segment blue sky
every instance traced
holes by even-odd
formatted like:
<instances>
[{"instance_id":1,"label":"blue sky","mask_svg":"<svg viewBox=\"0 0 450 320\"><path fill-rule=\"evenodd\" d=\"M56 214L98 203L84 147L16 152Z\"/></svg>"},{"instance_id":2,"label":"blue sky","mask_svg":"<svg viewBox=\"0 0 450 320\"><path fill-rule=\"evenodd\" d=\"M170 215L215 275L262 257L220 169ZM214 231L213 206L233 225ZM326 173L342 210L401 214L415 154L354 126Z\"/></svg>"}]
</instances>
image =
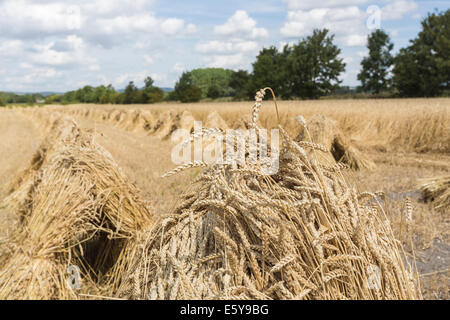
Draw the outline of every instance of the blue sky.
<instances>
[{"instance_id":1,"label":"blue sky","mask_svg":"<svg viewBox=\"0 0 450 320\"><path fill-rule=\"evenodd\" d=\"M416 0L326 0L212 1L200 0L192 1L172 0L168 1L152 0L90 0L68 1L42 0L0 0L0 91L67 91L86 85L112 84L117 88L123 88L131 79L138 85L142 85L144 77L151 75L157 86L172 87L182 71L202 67L219 67L251 70L251 64L262 47L273 45L281 48L285 44L293 43L310 34L314 28L328 28L335 36L335 42L342 50L342 56L347 63L346 72L342 76L343 84L354 86L358 84L356 78L362 57L367 53L365 46L367 35L378 25L390 34L396 52L418 34L421 19L435 9L442 11L450 8L450 1Z\"/></svg>"}]
</instances>

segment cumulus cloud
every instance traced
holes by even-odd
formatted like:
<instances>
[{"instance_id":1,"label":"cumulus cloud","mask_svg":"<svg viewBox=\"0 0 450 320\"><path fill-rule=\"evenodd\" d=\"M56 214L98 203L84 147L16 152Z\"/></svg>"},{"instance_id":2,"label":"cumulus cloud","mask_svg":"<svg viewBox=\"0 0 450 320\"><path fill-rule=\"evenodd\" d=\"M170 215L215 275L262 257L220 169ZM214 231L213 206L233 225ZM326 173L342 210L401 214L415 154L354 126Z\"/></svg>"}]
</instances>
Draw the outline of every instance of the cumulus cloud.
<instances>
[{"instance_id":1,"label":"cumulus cloud","mask_svg":"<svg viewBox=\"0 0 450 320\"><path fill-rule=\"evenodd\" d=\"M130 79L139 83L150 74L159 85L172 85L172 81L189 66L198 67L250 68L250 64L263 46L273 44L296 43L300 38L310 35L315 28L328 28L336 37L336 42L343 50L344 57L353 56L353 61L346 60L350 69L359 67L360 54L365 46L369 30L366 25L368 14L365 9L370 5L378 5L381 10L381 28L384 21L409 18L419 19L418 6L414 0L322 0L283 0L281 5L271 6L260 6L253 11L238 10L218 21L213 28L201 21L189 21L194 15L161 15L156 11L155 0L0 0L0 69L3 73L0 79L0 90L11 89L14 81L17 90L22 87L33 88L51 86L56 90L73 89L84 84L112 83L122 88ZM268 22L256 18L256 14L280 12L280 8L286 11L286 20L281 22L279 31L269 35ZM394 37L399 30L389 29L389 33ZM240 7L245 8L255 7L251 2ZM201 36L195 34L201 28ZM275 17L270 24L275 24Z\"/></svg>"},{"instance_id":2,"label":"cumulus cloud","mask_svg":"<svg viewBox=\"0 0 450 320\"><path fill-rule=\"evenodd\" d=\"M182 63L178 62L173 66L172 70L177 73L182 73L186 69L184 65Z\"/></svg>"},{"instance_id":3,"label":"cumulus cloud","mask_svg":"<svg viewBox=\"0 0 450 320\"><path fill-rule=\"evenodd\" d=\"M175 35L181 31L184 27L184 21L181 19L174 18L170 18L163 21L161 25L161 29L164 34L171 35Z\"/></svg>"},{"instance_id":4,"label":"cumulus cloud","mask_svg":"<svg viewBox=\"0 0 450 320\"><path fill-rule=\"evenodd\" d=\"M281 35L287 38L299 38L312 34L313 30L317 28L321 29L326 28L336 35L336 39L345 46L362 46L366 44L366 40L367 34L373 31L368 29L366 24L369 14L360 6L368 1L359 0L345 0L341 1L329 0L319 2L299 0L284 0L288 8L287 18L284 24L280 30ZM417 5L414 1L406 0L383 0L384 6L380 7L380 13L381 21L388 20L400 19L407 13L417 9Z\"/></svg>"},{"instance_id":5,"label":"cumulus cloud","mask_svg":"<svg viewBox=\"0 0 450 320\"><path fill-rule=\"evenodd\" d=\"M146 30L150 30L158 26L158 20L151 14L143 13L145 14L137 14L130 16L117 16L109 18L104 18L96 20L97 29L93 30L94 32L107 35L124 34L135 32L142 32Z\"/></svg>"},{"instance_id":6,"label":"cumulus cloud","mask_svg":"<svg viewBox=\"0 0 450 320\"><path fill-rule=\"evenodd\" d=\"M114 84L120 87L122 87L128 84L128 82L133 81L136 86L140 86L143 85L145 78L149 76L155 81L158 82L166 82L168 78L167 74L161 73L149 73L146 71L138 71L140 72L136 72L124 73L119 75L115 77L114 82Z\"/></svg>"},{"instance_id":7,"label":"cumulus cloud","mask_svg":"<svg viewBox=\"0 0 450 320\"><path fill-rule=\"evenodd\" d=\"M63 90L89 81L84 79L84 74L90 74L100 71L99 59L103 57L99 55L108 51L105 62L110 63L109 57L123 55L132 60L134 55L131 49L136 49L138 56L143 56L142 65L153 63L157 58L157 52L170 51L169 39L182 37L195 33L197 26L178 17L160 17L153 10L154 0L85 0L71 1L49 0L0 0L0 55L7 64L0 63L0 68L7 70L10 75L8 79L16 81L24 80L19 86L30 84L36 72L40 72L44 75L55 75L54 83ZM114 65L109 72L110 79L139 81L145 75L130 73L125 80L124 74L116 75L120 66ZM77 74L72 75L76 80L72 81L68 75L68 69L77 70ZM7 88L7 80L4 76L0 81L0 86ZM39 84L40 77L34 77L34 83ZM165 79L162 75L157 75L158 79ZM150 55L144 55L143 50ZM21 74L27 74L27 79ZM61 74L58 70L65 70ZM149 74L151 71L141 72Z\"/></svg>"},{"instance_id":8,"label":"cumulus cloud","mask_svg":"<svg viewBox=\"0 0 450 320\"><path fill-rule=\"evenodd\" d=\"M204 42L197 44L195 48L197 52L202 53L229 53L254 51L258 49L259 46L257 42L253 41L236 41L238 42L213 40L214 41Z\"/></svg>"},{"instance_id":9,"label":"cumulus cloud","mask_svg":"<svg viewBox=\"0 0 450 320\"><path fill-rule=\"evenodd\" d=\"M205 56L204 61L207 67L226 68L233 68L241 66L244 62L244 56L241 52L237 54L231 55L217 55L206 57Z\"/></svg>"},{"instance_id":10,"label":"cumulus cloud","mask_svg":"<svg viewBox=\"0 0 450 320\"><path fill-rule=\"evenodd\" d=\"M265 28L260 28L256 27L257 23L255 20L248 16L247 12L243 10L238 10L222 25L215 26L214 29L215 34L225 36L229 36L244 37L253 39L262 38L268 37L269 33Z\"/></svg>"},{"instance_id":11,"label":"cumulus cloud","mask_svg":"<svg viewBox=\"0 0 450 320\"><path fill-rule=\"evenodd\" d=\"M382 19L387 20L394 20L403 18L404 15L409 12L417 10L418 6L416 2L415 1L401 0L390 0L388 4L382 8L381 17Z\"/></svg>"},{"instance_id":12,"label":"cumulus cloud","mask_svg":"<svg viewBox=\"0 0 450 320\"><path fill-rule=\"evenodd\" d=\"M214 26L213 33L217 39L206 41L202 41L196 44L195 51L204 55L203 62L206 67L233 68L244 68L248 65L250 60L254 58L258 51L263 46L261 43L262 39L267 38L269 34L267 30L263 28L257 27L257 22L252 18L243 10L238 10L223 24Z\"/></svg>"},{"instance_id":13,"label":"cumulus cloud","mask_svg":"<svg viewBox=\"0 0 450 320\"><path fill-rule=\"evenodd\" d=\"M100 71L101 68L100 67L98 64L93 64L91 65L87 68L91 71L95 71L94 72Z\"/></svg>"},{"instance_id":14,"label":"cumulus cloud","mask_svg":"<svg viewBox=\"0 0 450 320\"><path fill-rule=\"evenodd\" d=\"M118 16L110 18L103 18L96 21L97 28L94 29L96 34L114 36L118 34L124 35L140 33L157 35L161 34L169 36L176 36L188 34L195 32L196 28L195 25L191 24L185 25L184 20L176 18L161 19L156 17L153 13L140 13L129 16Z\"/></svg>"},{"instance_id":15,"label":"cumulus cloud","mask_svg":"<svg viewBox=\"0 0 450 320\"><path fill-rule=\"evenodd\" d=\"M363 35L353 34L345 36L343 38L345 45L350 47L361 46L365 46L367 42L367 36Z\"/></svg>"},{"instance_id":16,"label":"cumulus cloud","mask_svg":"<svg viewBox=\"0 0 450 320\"><path fill-rule=\"evenodd\" d=\"M116 77L114 82L119 85L126 84L124 83L128 81L127 80L131 79L131 78L130 74L126 73L124 74L122 74Z\"/></svg>"},{"instance_id":17,"label":"cumulus cloud","mask_svg":"<svg viewBox=\"0 0 450 320\"><path fill-rule=\"evenodd\" d=\"M55 1L51 2L33 2L26 0L4 0L0 5L0 26L3 36L7 35L25 37L30 37L44 33L52 33L71 32L75 29L80 26L82 18L79 7L64 3Z\"/></svg>"},{"instance_id":18,"label":"cumulus cloud","mask_svg":"<svg viewBox=\"0 0 450 320\"><path fill-rule=\"evenodd\" d=\"M36 67L28 65L26 74L20 75L12 75L8 74L8 76L2 79L4 84L5 88L20 89L24 89L30 85L34 85L38 83L46 83L50 80L61 76L62 72L55 69L51 67Z\"/></svg>"},{"instance_id":19,"label":"cumulus cloud","mask_svg":"<svg viewBox=\"0 0 450 320\"><path fill-rule=\"evenodd\" d=\"M365 23L366 13L355 6L339 8L321 8L309 10L297 10L288 12L287 20L280 31L281 35L287 38L298 38L307 36L311 34L315 28L325 28L329 29L331 33L335 34L337 38L348 46L357 46L364 45L367 32L369 31L365 27Z\"/></svg>"},{"instance_id":20,"label":"cumulus cloud","mask_svg":"<svg viewBox=\"0 0 450 320\"><path fill-rule=\"evenodd\" d=\"M0 43L0 56L7 57L14 57L21 54L23 51L23 42L19 40L7 40Z\"/></svg>"},{"instance_id":21,"label":"cumulus cloud","mask_svg":"<svg viewBox=\"0 0 450 320\"><path fill-rule=\"evenodd\" d=\"M85 45L83 39L75 35L71 35L57 42L53 41L45 44L38 44L33 47L33 52L29 56L31 62L38 65L61 66L67 66L77 64L92 64L96 61L87 54Z\"/></svg>"},{"instance_id":22,"label":"cumulus cloud","mask_svg":"<svg viewBox=\"0 0 450 320\"><path fill-rule=\"evenodd\" d=\"M93 0L83 1L77 1L81 4L83 11L90 12L95 12L99 15L106 16L115 16L120 15L127 14L131 12L138 12L149 8L154 2L153 0Z\"/></svg>"},{"instance_id":23,"label":"cumulus cloud","mask_svg":"<svg viewBox=\"0 0 450 320\"><path fill-rule=\"evenodd\" d=\"M84 38L99 39L104 37L129 34L139 32L148 34L172 36L193 33L197 28L192 24L185 25L184 19L174 18L158 18L150 9L153 1L145 0L83 0L75 2L67 2L52 0L39 1L23 0L5 0L0 3L0 27L4 36L24 38L42 37L61 34L76 34ZM104 39L105 42L112 39Z\"/></svg>"},{"instance_id":24,"label":"cumulus cloud","mask_svg":"<svg viewBox=\"0 0 450 320\"><path fill-rule=\"evenodd\" d=\"M185 30L186 34L192 34L196 32L197 32L197 27L193 24L191 23L187 25Z\"/></svg>"},{"instance_id":25,"label":"cumulus cloud","mask_svg":"<svg viewBox=\"0 0 450 320\"><path fill-rule=\"evenodd\" d=\"M151 73L150 76L153 80L161 83L162 82L166 82L167 80L167 74L159 73Z\"/></svg>"},{"instance_id":26,"label":"cumulus cloud","mask_svg":"<svg viewBox=\"0 0 450 320\"><path fill-rule=\"evenodd\" d=\"M364 4L368 2L368 0L324 0L320 1L312 0L282 0L286 4L289 10L309 10L315 8L324 8L341 7L355 5L360 5Z\"/></svg>"}]
</instances>

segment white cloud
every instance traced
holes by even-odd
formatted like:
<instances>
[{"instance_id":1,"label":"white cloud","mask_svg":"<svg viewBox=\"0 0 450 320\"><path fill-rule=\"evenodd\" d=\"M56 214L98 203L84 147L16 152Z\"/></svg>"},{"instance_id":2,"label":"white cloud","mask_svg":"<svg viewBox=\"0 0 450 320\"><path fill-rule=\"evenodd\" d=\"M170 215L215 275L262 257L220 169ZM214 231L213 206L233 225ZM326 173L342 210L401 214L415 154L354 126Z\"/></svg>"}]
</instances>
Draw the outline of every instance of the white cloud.
<instances>
[{"instance_id":1,"label":"white cloud","mask_svg":"<svg viewBox=\"0 0 450 320\"><path fill-rule=\"evenodd\" d=\"M368 0L323 0L319 1L315 0L283 0L286 4L289 10L308 10L316 8L326 8L339 7L356 5L360 5L364 4L368 2Z\"/></svg>"},{"instance_id":2,"label":"white cloud","mask_svg":"<svg viewBox=\"0 0 450 320\"><path fill-rule=\"evenodd\" d=\"M33 67L33 65L29 63L25 62L23 62L19 64L20 68L25 69L29 69Z\"/></svg>"},{"instance_id":3,"label":"white cloud","mask_svg":"<svg viewBox=\"0 0 450 320\"><path fill-rule=\"evenodd\" d=\"M127 73L119 75L115 79L115 84L124 84L129 78L130 80L130 75Z\"/></svg>"},{"instance_id":4,"label":"white cloud","mask_svg":"<svg viewBox=\"0 0 450 320\"><path fill-rule=\"evenodd\" d=\"M288 8L287 18L284 24L280 30L281 35L287 38L298 38L310 35L316 28L321 29L325 28L329 29L331 33L336 35L336 40L346 46L364 46L366 43L366 35L372 31L367 28L366 23L368 16L364 8L358 7L358 5L366 4L369 1L347 0L340 1L334 0L319 1L292 0L284 0ZM407 13L417 9L417 4L411 0L383 0L386 5L381 8L381 23L385 20L401 19Z\"/></svg>"},{"instance_id":5,"label":"white cloud","mask_svg":"<svg viewBox=\"0 0 450 320\"><path fill-rule=\"evenodd\" d=\"M6 0L0 3L0 28L5 35L9 34L14 35L22 35L29 36L44 32L49 33L69 32L72 31L80 26L82 19L79 7L62 2L55 1L51 2L38 3L25 0Z\"/></svg>"},{"instance_id":6,"label":"white cloud","mask_svg":"<svg viewBox=\"0 0 450 320\"><path fill-rule=\"evenodd\" d=\"M211 41L197 44L195 48L197 52L204 53L220 53L251 52L256 51L259 47L258 43L254 41L239 41L235 42L229 41L222 41L215 40Z\"/></svg>"},{"instance_id":7,"label":"white cloud","mask_svg":"<svg viewBox=\"0 0 450 320\"><path fill-rule=\"evenodd\" d=\"M230 68L242 66L244 62L244 56L241 52L237 54L231 55L216 55L204 58L204 61L207 67L226 68Z\"/></svg>"},{"instance_id":8,"label":"white cloud","mask_svg":"<svg viewBox=\"0 0 450 320\"><path fill-rule=\"evenodd\" d=\"M381 16L382 20L394 20L403 18L405 14L415 10L419 7L415 1L403 0L391 0L389 4L385 6L381 9L382 11Z\"/></svg>"},{"instance_id":9,"label":"white cloud","mask_svg":"<svg viewBox=\"0 0 450 320\"><path fill-rule=\"evenodd\" d=\"M185 30L187 34L191 34L197 32L197 27L193 24L191 23L186 26L186 30Z\"/></svg>"},{"instance_id":10,"label":"white cloud","mask_svg":"<svg viewBox=\"0 0 450 320\"><path fill-rule=\"evenodd\" d=\"M100 67L98 64L93 64L91 65L87 68L91 71L100 71L101 68Z\"/></svg>"},{"instance_id":11,"label":"white cloud","mask_svg":"<svg viewBox=\"0 0 450 320\"><path fill-rule=\"evenodd\" d=\"M56 78L62 75L62 73L53 68L41 67L36 67L28 66L27 74L23 75L15 76L10 76L5 78L5 82L15 85L20 84L22 88L26 85L32 85L39 84L50 79Z\"/></svg>"},{"instance_id":12,"label":"white cloud","mask_svg":"<svg viewBox=\"0 0 450 320\"><path fill-rule=\"evenodd\" d=\"M64 66L77 64L86 65L94 64L95 60L87 54L85 45L83 40L77 36L71 35L58 42L53 41L45 44L38 44L34 46L34 52L29 55L30 61L35 64L41 65Z\"/></svg>"},{"instance_id":13,"label":"white cloud","mask_svg":"<svg viewBox=\"0 0 450 320\"><path fill-rule=\"evenodd\" d=\"M188 24L186 27L184 20L176 18L161 19L156 17L153 13L140 13L135 15L125 16L118 16L111 18L98 19L96 22L97 27L96 32L101 35L111 35L123 34L121 35L130 34L141 33L149 35L156 35L161 34L168 36L179 36L195 32L196 28L194 24Z\"/></svg>"},{"instance_id":14,"label":"white cloud","mask_svg":"<svg viewBox=\"0 0 450 320\"><path fill-rule=\"evenodd\" d=\"M144 10L155 2L152 0L92 0L88 1L82 5L83 11L91 12L95 12L99 15L106 16L115 16L121 14L140 11Z\"/></svg>"},{"instance_id":15,"label":"white cloud","mask_svg":"<svg viewBox=\"0 0 450 320\"><path fill-rule=\"evenodd\" d=\"M160 83L163 82L167 81L167 75L165 74L155 73L151 73L150 76L153 80Z\"/></svg>"},{"instance_id":16,"label":"white cloud","mask_svg":"<svg viewBox=\"0 0 450 320\"><path fill-rule=\"evenodd\" d=\"M108 35L133 33L131 32L150 30L157 27L159 22L154 16L155 15L144 13L146 14L138 14L130 16L118 16L111 18L107 18L99 19L95 22L98 28L95 32Z\"/></svg>"},{"instance_id":17,"label":"white cloud","mask_svg":"<svg viewBox=\"0 0 450 320\"><path fill-rule=\"evenodd\" d=\"M265 28L260 28L256 27L257 24L255 20L248 16L247 12L243 10L238 10L227 20L225 24L216 26L214 27L214 31L217 35L228 36L239 36L253 39L262 38L268 37L269 33Z\"/></svg>"},{"instance_id":18,"label":"white cloud","mask_svg":"<svg viewBox=\"0 0 450 320\"><path fill-rule=\"evenodd\" d=\"M339 8L324 8L314 9L307 11L300 10L288 12L287 20L280 31L283 36L288 37L302 37L311 34L314 29L319 28L327 28L333 33L344 35L353 34L360 34L364 27L363 23L365 17L365 13L355 6Z\"/></svg>"},{"instance_id":19,"label":"white cloud","mask_svg":"<svg viewBox=\"0 0 450 320\"><path fill-rule=\"evenodd\" d=\"M346 7L326 8L318 8L310 10L298 10L288 11L287 19L280 31L281 35L287 38L302 38L311 35L314 29L321 29L325 28L331 31L329 32L335 35L337 42L346 46L364 46L366 43L366 37L369 31L366 26L366 21L367 13L356 6L350 6Z\"/></svg>"},{"instance_id":20,"label":"white cloud","mask_svg":"<svg viewBox=\"0 0 450 320\"><path fill-rule=\"evenodd\" d=\"M175 18L171 18L162 22L161 27L163 33L167 35L175 35L179 33L180 31L184 29L184 21L180 19Z\"/></svg>"},{"instance_id":21,"label":"white cloud","mask_svg":"<svg viewBox=\"0 0 450 320\"><path fill-rule=\"evenodd\" d=\"M22 54L24 49L23 46L23 42L19 40L5 40L7 41L0 42L0 56L9 57L14 57Z\"/></svg>"},{"instance_id":22,"label":"white cloud","mask_svg":"<svg viewBox=\"0 0 450 320\"><path fill-rule=\"evenodd\" d=\"M365 46L367 42L367 37L363 35L353 34L354 35L349 35L344 37L343 39L346 46L352 47L357 46Z\"/></svg>"},{"instance_id":23,"label":"white cloud","mask_svg":"<svg viewBox=\"0 0 450 320\"><path fill-rule=\"evenodd\" d=\"M177 73L182 73L186 69L185 67L182 63L178 62L173 66L172 70Z\"/></svg>"},{"instance_id":24,"label":"white cloud","mask_svg":"<svg viewBox=\"0 0 450 320\"><path fill-rule=\"evenodd\" d=\"M133 81L136 86L142 85L144 80L148 75L149 74L145 71L141 71L143 72L127 73L121 74L115 78L114 84L121 86L128 84L128 82ZM155 80L156 80L153 76L151 77Z\"/></svg>"},{"instance_id":25,"label":"white cloud","mask_svg":"<svg viewBox=\"0 0 450 320\"><path fill-rule=\"evenodd\" d=\"M102 85L107 85L109 84L108 80L106 76L102 74L98 75L95 77L100 81L98 82Z\"/></svg>"},{"instance_id":26,"label":"white cloud","mask_svg":"<svg viewBox=\"0 0 450 320\"><path fill-rule=\"evenodd\" d=\"M243 67L248 64L249 60L253 59L258 51L263 46L258 42L263 38L269 37L266 29L257 27L257 22L253 19L243 10L237 10L224 24L215 26L214 33L220 40L217 39L198 43L195 47L195 51L200 53L206 55L203 59L204 64L208 67L231 68ZM225 40L220 36L227 36Z\"/></svg>"},{"instance_id":27,"label":"white cloud","mask_svg":"<svg viewBox=\"0 0 450 320\"><path fill-rule=\"evenodd\" d=\"M112 39L101 39L101 37L111 37L138 32L156 35L161 34L171 36L177 36L181 34L189 34L196 31L196 26L192 24L185 25L184 20L172 17L164 19L156 17L149 9L154 0L83 0L71 3L54 0L33 1L29 0L2 0L0 4L0 28L4 36L25 38L42 37L58 34L76 34L82 37L105 42Z\"/></svg>"}]
</instances>

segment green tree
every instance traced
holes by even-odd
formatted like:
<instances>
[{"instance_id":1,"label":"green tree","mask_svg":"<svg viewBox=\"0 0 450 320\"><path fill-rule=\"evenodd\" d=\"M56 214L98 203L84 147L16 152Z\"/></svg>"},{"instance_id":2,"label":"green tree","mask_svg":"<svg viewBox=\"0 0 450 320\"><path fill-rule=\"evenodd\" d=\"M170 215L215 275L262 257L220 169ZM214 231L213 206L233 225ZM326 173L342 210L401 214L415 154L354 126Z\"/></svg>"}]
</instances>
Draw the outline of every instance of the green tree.
<instances>
[{"instance_id":1,"label":"green tree","mask_svg":"<svg viewBox=\"0 0 450 320\"><path fill-rule=\"evenodd\" d=\"M154 80L149 76L145 78L144 83L144 88L147 89L154 87L153 84L154 84Z\"/></svg>"},{"instance_id":2,"label":"green tree","mask_svg":"<svg viewBox=\"0 0 450 320\"><path fill-rule=\"evenodd\" d=\"M437 96L450 89L450 8L444 12L436 12L428 15L421 23L422 29L419 33L416 39L411 40L409 46L400 50L399 54L395 57L394 62L393 76L394 85L401 96Z\"/></svg>"},{"instance_id":3,"label":"green tree","mask_svg":"<svg viewBox=\"0 0 450 320\"><path fill-rule=\"evenodd\" d=\"M219 86L213 81L213 82L208 89L207 93L207 97L212 99L216 99L223 95L223 94Z\"/></svg>"},{"instance_id":4,"label":"green tree","mask_svg":"<svg viewBox=\"0 0 450 320\"><path fill-rule=\"evenodd\" d=\"M182 98L180 101L184 103L191 102L198 102L202 97L202 93L200 88L196 86L190 86L185 90Z\"/></svg>"},{"instance_id":5,"label":"green tree","mask_svg":"<svg viewBox=\"0 0 450 320\"><path fill-rule=\"evenodd\" d=\"M285 92L286 64L286 60L283 54L279 52L276 47L272 46L271 47L262 49L256 58L256 60L253 64L253 71L247 86L248 90L247 92L249 97L253 98L257 90L267 87L271 87L278 95L285 96Z\"/></svg>"},{"instance_id":6,"label":"green tree","mask_svg":"<svg viewBox=\"0 0 450 320\"><path fill-rule=\"evenodd\" d=\"M286 78L289 95L305 98L316 99L323 95L329 94L339 87L339 83L343 82L339 79L340 74L345 70L345 64L339 56L341 51L337 46L333 44L334 35L328 35L328 29L314 30L313 35L301 41L292 48L292 52L288 56L288 66L289 72Z\"/></svg>"},{"instance_id":7,"label":"green tree","mask_svg":"<svg viewBox=\"0 0 450 320\"><path fill-rule=\"evenodd\" d=\"M124 104L128 104L139 103L140 102L139 92L138 88L135 85L133 81L130 81L125 90L123 94L123 102Z\"/></svg>"},{"instance_id":8,"label":"green tree","mask_svg":"<svg viewBox=\"0 0 450 320\"><path fill-rule=\"evenodd\" d=\"M165 101L174 101L178 100L178 98L176 93L174 90L169 92L165 95Z\"/></svg>"},{"instance_id":9,"label":"green tree","mask_svg":"<svg viewBox=\"0 0 450 320\"><path fill-rule=\"evenodd\" d=\"M114 98L117 93L114 88L111 84L109 84L103 94L100 100L100 103L104 104L115 103Z\"/></svg>"},{"instance_id":10,"label":"green tree","mask_svg":"<svg viewBox=\"0 0 450 320\"><path fill-rule=\"evenodd\" d=\"M388 89L391 83L391 79L389 75L391 66L393 65L394 59L391 53L393 45L390 41L389 35L382 30L378 29L368 36L367 48L369 49L369 53L368 57L363 58L361 62L362 69L357 77L359 81L361 81L361 86L362 90L372 92L377 95L382 91Z\"/></svg>"},{"instance_id":11,"label":"green tree","mask_svg":"<svg viewBox=\"0 0 450 320\"><path fill-rule=\"evenodd\" d=\"M176 98L182 102L195 102L200 100L202 96L202 91L198 86L194 85L192 79L192 75L188 72L183 72L180 78L176 84L174 89Z\"/></svg>"},{"instance_id":12,"label":"green tree","mask_svg":"<svg viewBox=\"0 0 450 320\"><path fill-rule=\"evenodd\" d=\"M48 96L45 100L45 104L51 104L55 103L60 102L62 101L62 97L61 96L57 94L55 94Z\"/></svg>"},{"instance_id":13,"label":"green tree","mask_svg":"<svg viewBox=\"0 0 450 320\"><path fill-rule=\"evenodd\" d=\"M0 107L2 107L6 106L6 101L2 98L4 97L0 96Z\"/></svg>"},{"instance_id":14,"label":"green tree","mask_svg":"<svg viewBox=\"0 0 450 320\"><path fill-rule=\"evenodd\" d=\"M154 87L148 91L147 94L148 95L147 98L146 103L155 103L163 101L164 97L164 91L157 87Z\"/></svg>"},{"instance_id":15,"label":"green tree","mask_svg":"<svg viewBox=\"0 0 450 320\"><path fill-rule=\"evenodd\" d=\"M159 88L154 86L154 82L152 78L151 77L147 77L144 81L145 86L144 87L142 91L142 103L154 103L159 102L163 100L164 95L163 91Z\"/></svg>"},{"instance_id":16,"label":"green tree","mask_svg":"<svg viewBox=\"0 0 450 320\"><path fill-rule=\"evenodd\" d=\"M242 100L247 98L248 96L248 88L250 77L249 73L247 71L243 70L239 70L237 71L232 73L230 78L229 85L233 90L232 94L235 100Z\"/></svg>"},{"instance_id":17,"label":"green tree","mask_svg":"<svg viewBox=\"0 0 450 320\"><path fill-rule=\"evenodd\" d=\"M233 72L232 70L220 68L202 68L198 69L195 69L189 72L191 77L192 84L200 88L202 92L202 98L208 97L208 92L211 86L216 86L219 88L221 96L231 96L232 90L229 85L230 78Z\"/></svg>"}]
</instances>

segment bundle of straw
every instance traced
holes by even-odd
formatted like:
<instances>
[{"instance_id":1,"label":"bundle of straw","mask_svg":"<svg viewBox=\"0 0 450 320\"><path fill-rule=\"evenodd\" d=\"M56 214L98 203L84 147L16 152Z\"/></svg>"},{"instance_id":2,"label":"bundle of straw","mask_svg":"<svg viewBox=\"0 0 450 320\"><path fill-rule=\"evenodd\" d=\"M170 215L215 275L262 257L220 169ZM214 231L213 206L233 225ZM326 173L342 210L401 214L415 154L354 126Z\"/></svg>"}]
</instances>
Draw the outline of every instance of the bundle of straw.
<instances>
[{"instance_id":1,"label":"bundle of straw","mask_svg":"<svg viewBox=\"0 0 450 320\"><path fill-rule=\"evenodd\" d=\"M327 150L320 159L323 157L333 159L337 162L342 163L355 170L366 169L372 170L377 166L369 157L358 150L339 128L336 121L318 114L311 117L303 128L296 140L299 141L310 141L322 145Z\"/></svg>"},{"instance_id":2,"label":"bundle of straw","mask_svg":"<svg viewBox=\"0 0 450 320\"><path fill-rule=\"evenodd\" d=\"M440 176L435 178L422 179L419 184L419 187L422 193L424 201L434 201L435 209L446 209L450 208L450 176Z\"/></svg>"},{"instance_id":3,"label":"bundle of straw","mask_svg":"<svg viewBox=\"0 0 450 320\"><path fill-rule=\"evenodd\" d=\"M23 176L14 192L6 200L6 204L21 214L21 226L10 240L13 248L8 257L0 259L0 299L73 299L78 297L77 292L69 284L68 267L73 265L79 268L85 284L80 292L86 292L96 289L102 278L114 264L126 241L134 236L143 226L151 223L151 215L148 207L140 200L137 188L129 183L108 152L94 142L90 134L79 129L73 121L67 119L57 120L54 127L30 166L31 171Z\"/></svg>"},{"instance_id":4,"label":"bundle of straw","mask_svg":"<svg viewBox=\"0 0 450 320\"><path fill-rule=\"evenodd\" d=\"M186 194L171 216L163 217L155 226L142 233L138 239L128 247L116 266L116 274L121 274L123 278L118 290L117 296L134 299L412 299L421 298L416 286L416 279L404 264L399 242L395 239L384 211L374 195L368 194L359 195L345 180L337 164L320 164L305 152L305 148L324 149L310 142L294 142L280 126L284 144L280 152L280 168L278 173L273 175L262 174L262 164L210 165L198 178L192 192ZM257 93L252 124L256 129L260 104L265 89ZM205 164L193 163L174 170L178 170Z\"/></svg>"}]
</instances>

